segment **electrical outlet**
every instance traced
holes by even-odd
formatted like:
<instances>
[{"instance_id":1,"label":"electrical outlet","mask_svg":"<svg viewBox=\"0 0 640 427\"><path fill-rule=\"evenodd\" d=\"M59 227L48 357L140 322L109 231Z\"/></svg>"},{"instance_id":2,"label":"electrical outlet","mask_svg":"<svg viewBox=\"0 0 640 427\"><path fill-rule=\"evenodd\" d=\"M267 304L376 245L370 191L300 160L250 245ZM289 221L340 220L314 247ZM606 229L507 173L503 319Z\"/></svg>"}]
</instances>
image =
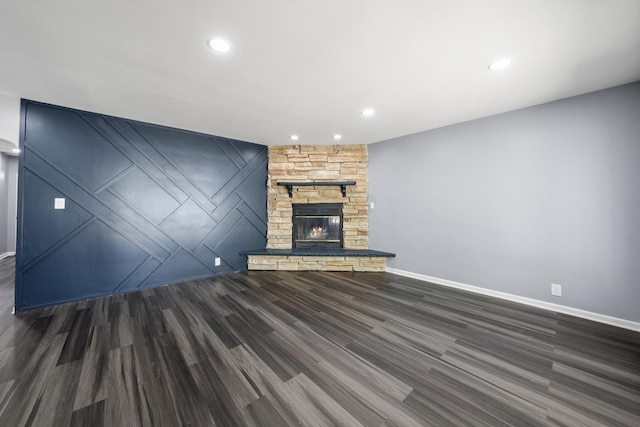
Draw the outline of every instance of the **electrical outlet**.
<instances>
[{"instance_id":1,"label":"electrical outlet","mask_svg":"<svg viewBox=\"0 0 640 427\"><path fill-rule=\"evenodd\" d=\"M562 285L558 284L553 284L552 282L551 287L551 294L554 296L562 296Z\"/></svg>"},{"instance_id":2,"label":"electrical outlet","mask_svg":"<svg viewBox=\"0 0 640 427\"><path fill-rule=\"evenodd\" d=\"M221 259L220 257L216 257L214 261L214 265L216 266L220 266L221 264Z\"/></svg>"},{"instance_id":3,"label":"electrical outlet","mask_svg":"<svg viewBox=\"0 0 640 427\"><path fill-rule=\"evenodd\" d=\"M370 202L370 209L374 209L375 205L374 202Z\"/></svg>"}]
</instances>

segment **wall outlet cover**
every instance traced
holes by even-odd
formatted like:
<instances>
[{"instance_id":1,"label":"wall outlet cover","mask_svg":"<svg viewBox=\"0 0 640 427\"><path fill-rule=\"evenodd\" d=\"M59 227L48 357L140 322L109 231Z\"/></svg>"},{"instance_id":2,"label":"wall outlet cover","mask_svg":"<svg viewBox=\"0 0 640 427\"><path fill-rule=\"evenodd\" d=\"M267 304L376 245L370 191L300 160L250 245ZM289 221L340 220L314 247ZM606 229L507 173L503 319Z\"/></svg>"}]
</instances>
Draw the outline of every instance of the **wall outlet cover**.
<instances>
[{"instance_id":1,"label":"wall outlet cover","mask_svg":"<svg viewBox=\"0 0 640 427\"><path fill-rule=\"evenodd\" d=\"M551 284L551 294L554 296L562 296L562 285L558 284Z\"/></svg>"},{"instance_id":2,"label":"wall outlet cover","mask_svg":"<svg viewBox=\"0 0 640 427\"><path fill-rule=\"evenodd\" d=\"M214 265L216 266L220 266L221 264L221 259L220 257L216 257L214 261Z\"/></svg>"},{"instance_id":3,"label":"wall outlet cover","mask_svg":"<svg viewBox=\"0 0 640 427\"><path fill-rule=\"evenodd\" d=\"M65 209L65 198L54 198L54 209Z\"/></svg>"}]
</instances>

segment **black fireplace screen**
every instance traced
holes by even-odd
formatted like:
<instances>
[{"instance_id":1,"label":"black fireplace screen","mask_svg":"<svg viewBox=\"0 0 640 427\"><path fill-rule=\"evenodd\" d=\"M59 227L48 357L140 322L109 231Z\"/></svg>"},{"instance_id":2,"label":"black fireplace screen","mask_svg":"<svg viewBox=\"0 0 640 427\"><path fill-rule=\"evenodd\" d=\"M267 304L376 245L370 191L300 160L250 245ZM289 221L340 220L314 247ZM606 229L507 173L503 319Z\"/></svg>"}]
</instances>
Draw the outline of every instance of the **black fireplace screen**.
<instances>
[{"instance_id":1,"label":"black fireplace screen","mask_svg":"<svg viewBox=\"0 0 640 427\"><path fill-rule=\"evenodd\" d=\"M342 204L293 204L293 240L292 244L293 248L342 248L343 243L342 234Z\"/></svg>"}]
</instances>

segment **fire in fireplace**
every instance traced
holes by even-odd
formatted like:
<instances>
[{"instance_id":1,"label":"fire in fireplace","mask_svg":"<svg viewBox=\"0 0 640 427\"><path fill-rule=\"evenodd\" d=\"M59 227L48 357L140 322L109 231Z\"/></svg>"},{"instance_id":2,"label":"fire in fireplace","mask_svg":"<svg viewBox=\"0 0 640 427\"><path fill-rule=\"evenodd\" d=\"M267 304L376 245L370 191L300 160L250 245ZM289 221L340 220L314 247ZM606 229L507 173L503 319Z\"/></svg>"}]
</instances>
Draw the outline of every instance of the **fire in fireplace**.
<instances>
[{"instance_id":1,"label":"fire in fireplace","mask_svg":"<svg viewBox=\"0 0 640 427\"><path fill-rule=\"evenodd\" d=\"M293 204L293 223L292 248L343 248L343 238L342 225L343 221L342 204L335 204L322 203L318 204Z\"/></svg>"}]
</instances>

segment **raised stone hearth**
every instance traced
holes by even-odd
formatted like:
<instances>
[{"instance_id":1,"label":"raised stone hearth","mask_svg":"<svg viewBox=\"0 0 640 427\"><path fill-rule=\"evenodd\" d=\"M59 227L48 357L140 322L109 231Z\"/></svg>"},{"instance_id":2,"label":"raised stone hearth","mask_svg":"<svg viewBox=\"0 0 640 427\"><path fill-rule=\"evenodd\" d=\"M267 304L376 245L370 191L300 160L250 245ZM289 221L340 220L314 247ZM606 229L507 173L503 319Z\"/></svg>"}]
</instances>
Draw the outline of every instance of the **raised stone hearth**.
<instances>
[{"instance_id":1,"label":"raised stone hearth","mask_svg":"<svg viewBox=\"0 0 640 427\"><path fill-rule=\"evenodd\" d=\"M386 258L395 256L395 254L372 250L323 249L264 249L244 252L248 257L248 270L298 270L331 271L349 271L384 272L386 265Z\"/></svg>"},{"instance_id":2,"label":"raised stone hearth","mask_svg":"<svg viewBox=\"0 0 640 427\"><path fill-rule=\"evenodd\" d=\"M266 253L248 252L248 269L253 270L313 270L336 271L384 271L386 258L394 255L370 250L366 255L349 251L368 251L368 183L367 178L368 157L366 145L344 145L320 146L292 145L294 146L269 146L268 183L268 225ZM343 252L330 254L322 253L299 253L292 249L293 229L292 217L294 204L317 204L328 203L342 204ZM340 186L292 186L290 196L288 187L277 183L292 182L336 182L354 181L355 185L350 185L345 189ZM278 254L273 250L286 250L287 252Z\"/></svg>"},{"instance_id":3,"label":"raised stone hearth","mask_svg":"<svg viewBox=\"0 0 640 427\"><path fill-rule=\"evenodd\" d=\"M385 272L386 258L382 257L367 257L313 256L276 256L272 255L260 256L252 255L248 257L248 270L254 270L319 271L345 271L368 272Z\"/></svg>"}]
</instances>

